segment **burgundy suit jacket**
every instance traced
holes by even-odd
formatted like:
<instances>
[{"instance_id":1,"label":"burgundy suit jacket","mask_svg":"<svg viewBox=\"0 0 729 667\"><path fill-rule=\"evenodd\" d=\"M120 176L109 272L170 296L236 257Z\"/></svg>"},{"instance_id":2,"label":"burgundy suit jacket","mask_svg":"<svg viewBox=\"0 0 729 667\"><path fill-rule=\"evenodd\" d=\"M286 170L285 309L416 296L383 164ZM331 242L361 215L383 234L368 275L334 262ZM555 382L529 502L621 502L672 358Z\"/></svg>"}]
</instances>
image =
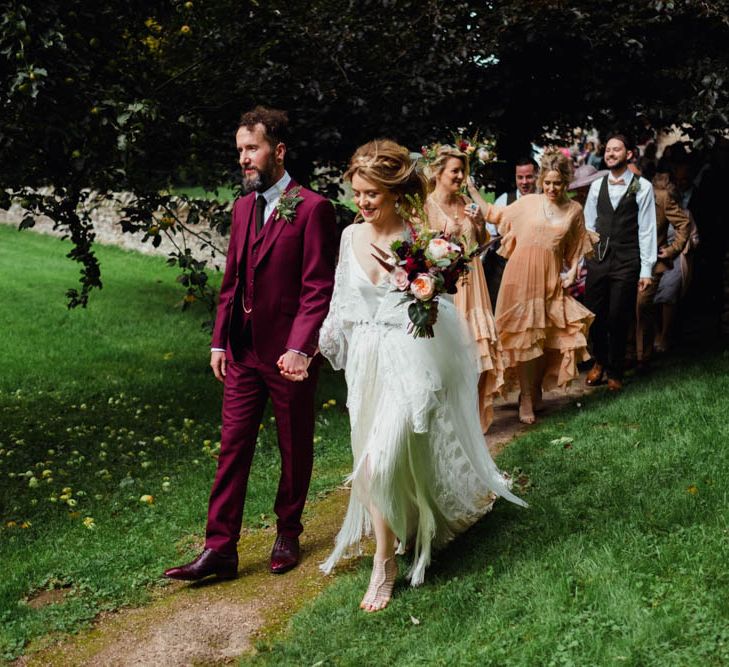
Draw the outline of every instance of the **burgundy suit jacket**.
<instances>
[{"instance_id":1,"label":"burgundy suit jacket","mask_svg":"<svg viewBox=\"0 0 729 667\"><path fill-rule=\"evenodd\" d=\"M275 210L266 222L255 261L253 294L247 294L252 303L251 321L253 349L261 361L274 365L280 356L289 348L313 356L317 348L319 329L328 312L333 287L336 256L336 229L334 208L328 200L313 191L302 188L298 195L304 199L297 205L292 221L277 219ZM251 244L255 233L253 215L255 192L236 199L233 207L231 233L211 347L226 349L229 357L235 358L230 342L232 329L242 325L240 304L236 304L236 295L241 296L245 277L245 255L246 239ZM286 191L298 185L292 180Z\"/></svg>"}]
</instances>

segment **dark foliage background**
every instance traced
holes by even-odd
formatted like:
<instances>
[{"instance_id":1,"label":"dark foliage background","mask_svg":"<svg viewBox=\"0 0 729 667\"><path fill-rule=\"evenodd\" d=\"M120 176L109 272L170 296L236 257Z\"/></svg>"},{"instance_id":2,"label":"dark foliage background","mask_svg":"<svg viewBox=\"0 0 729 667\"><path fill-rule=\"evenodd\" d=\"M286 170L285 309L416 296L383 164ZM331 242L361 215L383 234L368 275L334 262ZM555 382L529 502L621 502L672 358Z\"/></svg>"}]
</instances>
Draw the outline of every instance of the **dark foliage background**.
<instances>
[{"instance_id":1,"label":"dark foliage background","mask_svg":"<svg viewBox=\"0 0 729 667\"><path fill-rule=\"evenodd\" d=\"M77 0L9 1L0 19L0 181L3 207L19 196L30 213L45 213L70 234L77 248L71 255L82 264L81 288L68 291L70 305L85 305L91 288L101 286L100 269L93 253L93 226L84 205L89 187L104 194L124 190L139 195L123 224L126 231L143 231L153 244L159 236L196 232L210 224L225 229L225 206L189 201L192 218L177 221L167 188L182 184L215 188L238 180L232 137L241 111L257 103L288 109L293 124L289 169L302 181L314 181L332 197L338 185L327 176L338 173L358 144L384 134L415 148L446 136L457 127L477 129L496 138L500 157L509 162L546 134L588 124L603 132L615 126L636 133L646 121L656 127L687 123L700 148L728 126L729 3L692 0L596 3L588 0L550 1L317 0L307 3L254 0L109 2L94 4ZM207 285L206 260L189 256L182 244L170 260L180 268L188 303L198 298L215 302ZM166 211L170 225L151 220L154 211ZM53 185L53 195L40 195L35 188Z\"/></svg>"}]
</instances>

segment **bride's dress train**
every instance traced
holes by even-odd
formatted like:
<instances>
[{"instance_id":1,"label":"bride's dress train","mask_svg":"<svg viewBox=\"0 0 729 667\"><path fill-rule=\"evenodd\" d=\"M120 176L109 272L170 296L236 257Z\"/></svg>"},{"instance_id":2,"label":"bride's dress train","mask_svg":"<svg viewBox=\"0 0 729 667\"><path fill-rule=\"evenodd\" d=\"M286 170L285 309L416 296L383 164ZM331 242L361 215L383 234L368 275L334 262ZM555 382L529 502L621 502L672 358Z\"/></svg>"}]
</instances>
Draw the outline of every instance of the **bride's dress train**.
<instances>
[{"instance_id":1,"label":"bride's dress train","mask_svg":"<svg viewBox=\"0 0 729 667\"><path fill-rule=\"evenodd\" d=\"M328 574L340 558L358 554L361 537L370 532L369 506L377 506L402 545L413 546L414 560L408 574L412 585L421 584L433 549L441 547L488 512L499 495L522 506L527 504L511 493L509 480L499 471L488 453L481 430L476 399L479 368L476 349L465 323L451 302L441 298L434 339L416 339L407 333L407 306L399 304L402 294L393 292L387 278L374 285L357 261L352 246L353 225L343 231L333 299L320 334L320 350L336 369L345 368L353 455L352 489L348 510L331 555L321 567Z\"/></svg>"}]
</instances>

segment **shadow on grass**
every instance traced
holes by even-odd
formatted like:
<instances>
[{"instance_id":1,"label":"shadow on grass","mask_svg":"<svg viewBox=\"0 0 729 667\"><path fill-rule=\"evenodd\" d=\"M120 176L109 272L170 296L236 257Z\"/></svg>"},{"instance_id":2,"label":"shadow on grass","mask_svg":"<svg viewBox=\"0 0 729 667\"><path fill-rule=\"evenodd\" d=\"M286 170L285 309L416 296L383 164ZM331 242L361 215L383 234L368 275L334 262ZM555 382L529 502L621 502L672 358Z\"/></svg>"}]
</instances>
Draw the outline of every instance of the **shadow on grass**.
<instances>
[{"instance_id":1,"label":"shadow on grass","mask_svg":"<svg viewBox=\"0 0 729 667\"><path fill-rule=\"evenodd\" d=\"M375 655L379 663L520 665L549 664L720 664L729 657L729 644L721 633L729 621L729 611L717 582L727 582L729 512L724 490L729 482L729 452L720 445L728 439L725 397L729 391L729 358L719 349L699 358L674 358L646 378L631 382L620 396L599 392L581 400L582 408L571 407L546 419L507 448L497 462L506 470L520 469L532 482L523 496L532 506L525 510L501 501L494 511L436 555L422 588L413 590L400 585L390 607L375 618L364 618L356 609L366 582L369 559L364 560L355 576L345 576L294 619L290 635L250 661L256 664L369 664Z\"/></svg>"}]
</instances>

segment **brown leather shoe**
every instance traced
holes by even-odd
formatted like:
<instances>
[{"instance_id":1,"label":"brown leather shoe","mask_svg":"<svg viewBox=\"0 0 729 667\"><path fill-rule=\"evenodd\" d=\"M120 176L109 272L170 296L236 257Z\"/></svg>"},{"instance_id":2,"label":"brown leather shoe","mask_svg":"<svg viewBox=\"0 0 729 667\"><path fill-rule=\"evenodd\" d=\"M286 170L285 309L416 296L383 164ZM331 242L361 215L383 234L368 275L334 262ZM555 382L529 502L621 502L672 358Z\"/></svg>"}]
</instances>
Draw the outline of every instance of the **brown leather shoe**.
<instances>
[{"instance_id":1,"label":"brown leather shoe","mask_svg":"<svg viewBox=\"0 0 729 667\"><path fill-rule=\"evenodd\" d=\"M196 581L215 574L219 579L233 579L237 577L238 563L238 553L227 555L211 549L205 549L195 560L185 565L168 569L164 572L164 576L172 579L188 581Z\"/></svg>"},{"instance_id":2,"label":"brown leather shoe","mask_svg":"<svg viewBox=\"0 0 729 667\"><path fill-rule=\"evenodd\" d=\"M623 386L623 381L612 378L608 378L607 383L608 390L612 392L618 392L622 390Z\"/></svg>"},{"instance_id":3,"label":"brown leather shoe","mask_svg":"<svg viewBox=\"0 0 729 667\"><path fill-rule=\"evenodd\" d=\"M596 362L593 366L591 370L587 373L585 382L589 386L595 386L601 384L603 377L604 373L604 369L603 365Z\"/></svg>"},{"instance_id":4,"label":"brown leather shoe","mask_svg":"<svg viewBox=\"0 0 729 667\"><path fill-rule=\"evenodd\" d=\"M272 550L270 562L270 571L275 574L282 574L294 568L299 563L300 555L300 549L298 537L289 537L279 534L276 540Z\"/></svg>"}]
</instances>

